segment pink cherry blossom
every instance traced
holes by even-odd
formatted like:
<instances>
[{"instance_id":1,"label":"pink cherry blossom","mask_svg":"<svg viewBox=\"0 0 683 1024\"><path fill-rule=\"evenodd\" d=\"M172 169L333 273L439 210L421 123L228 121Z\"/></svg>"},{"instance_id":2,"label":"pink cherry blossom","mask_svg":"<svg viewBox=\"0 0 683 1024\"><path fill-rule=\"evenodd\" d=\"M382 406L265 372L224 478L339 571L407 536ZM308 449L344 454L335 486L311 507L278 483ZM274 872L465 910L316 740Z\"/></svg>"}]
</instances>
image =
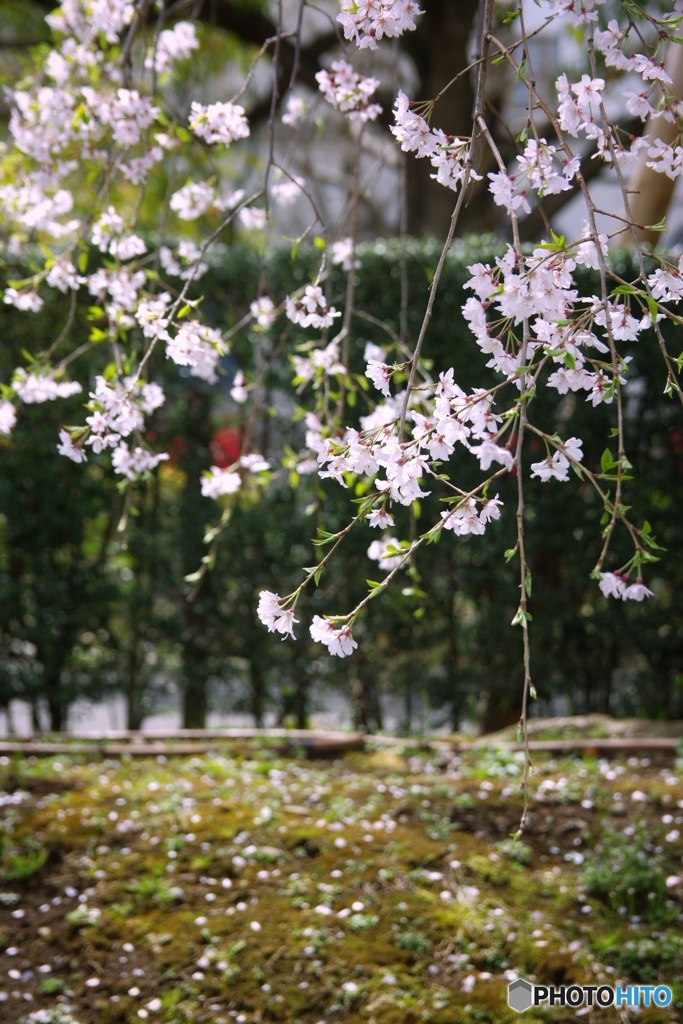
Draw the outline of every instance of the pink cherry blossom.
<instances>
[{"instance_id":1,"label":"pink cherry blossom","mask_svg":"<svg viewBox=\"0 0 683 1024\"><path fill-rule=\"evenodd\" d=\"M329 654L340 657L349 656L358 645L351 635L351 627L347 625L335 629L334 623L317 615L313 618L310 628L310 635L315 642L321 643L328 647Z\"/></svg>"}]
</instances>

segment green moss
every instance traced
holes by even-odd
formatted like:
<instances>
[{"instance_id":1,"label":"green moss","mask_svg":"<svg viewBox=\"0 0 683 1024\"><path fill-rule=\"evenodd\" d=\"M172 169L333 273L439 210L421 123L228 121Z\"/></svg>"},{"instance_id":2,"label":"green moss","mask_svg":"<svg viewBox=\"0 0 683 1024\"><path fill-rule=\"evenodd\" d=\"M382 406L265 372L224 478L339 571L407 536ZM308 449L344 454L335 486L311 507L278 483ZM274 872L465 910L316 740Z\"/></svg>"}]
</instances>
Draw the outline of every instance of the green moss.
<instances>
[{"instance_id":1,"label":"green moss","mask_svg":"<svg viewBox=\"0 0 683 1024\"><path fill-rule=\"evenodd\" d=\"M495 886L506 886L510 884L512 873L510 866L499 859L491 860L491 854L487 855L478 854L470 857L465 862L468 869L474 875Z\"/></svg>"},{"instance_id":2,"label":"green moss","mask_svg":"<svg viewBox=\"0 0 683 1024\"><path fill-rule=\"evenodd\" d=\"M80 789L24 802L6 822L5 843L20 848L30 835L44 848L60 850L59 863L45 862L45 882L89 891L87 907L102 911L94 926L72 929L70 940L80 963L104 963L110 951L132 942L163 1004L159 1024L196 1024L207 1017L229 1023L237 1013L266 1022L353 1024L373 1020L378 1024L472 1024L479 1020L503 1024L520 1019L507 1008L504 970L541 979L591 981L609 965L635 978L640 966L664 978L680 949L668 924L653 938L652 923L627 925L608 898L583 915L578 882L585 869L563 859L576 833L561 831L582 817L584 844L595 843L595 862L600 860L612 787L603 780L603 799L595 800L595 780L581 778L563 761L554 772L565 780L549 793L592 792L593 807L587 811L572 801L541 802L533 809L539 829L513 844L507 837L520 801L505 788L515 784L507 761L477 755L458 778L437 776L426 756L381 766L374 754L326 767L253 756L244 759L218 758L79 768ZM141 1004L126 995L131 981L117 976L110 982L120 1001L105 1008L83 991L93 1024L131 1024ZM646 791L662 783L633 771L633 784ZM459 831L439 828L459 802ZM483 769L489 782L486 802L477 797ZM683 800L683 785L667 785L671 801ZM80 995L86 974L66 983ZM671 870L662 853L655 858L658 871ZM551 1018L535 1012L523 1019L537 1023ZM471 992L463 991L464 978L471 978Z\"/></svg>"}]
</instances>

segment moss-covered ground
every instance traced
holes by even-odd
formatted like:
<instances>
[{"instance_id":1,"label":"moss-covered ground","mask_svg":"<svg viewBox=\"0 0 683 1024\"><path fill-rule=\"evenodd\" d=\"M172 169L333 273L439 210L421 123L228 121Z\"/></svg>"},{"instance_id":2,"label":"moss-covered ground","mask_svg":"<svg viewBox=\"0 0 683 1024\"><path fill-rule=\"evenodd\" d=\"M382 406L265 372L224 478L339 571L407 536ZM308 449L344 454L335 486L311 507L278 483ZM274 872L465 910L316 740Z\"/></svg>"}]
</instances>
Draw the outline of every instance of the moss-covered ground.
<instances>
[{"instance_id":1,"label":"moss-covered ground","mask_svg":"<svg viewBox=\"0 0 683 1024\"><path fill-rule=\"evenodd\" d=\"M529 830L518 841L510 838L521 816L520 756L483 749L455 759L441 751L355 753L329 764L299 760L266 749L191 758L103 761L72 758L0 759L0 1021L58 1024L275 1024L456 1024L558 1021L683 1021L682 965L683 961L683 766L647 760L536 760ZM518 976L542 984L663 983L674 988L674 1005L663 1010L530 1009L521 1017L507 1006L507 986Z\"/></svg>"}]
</instances>

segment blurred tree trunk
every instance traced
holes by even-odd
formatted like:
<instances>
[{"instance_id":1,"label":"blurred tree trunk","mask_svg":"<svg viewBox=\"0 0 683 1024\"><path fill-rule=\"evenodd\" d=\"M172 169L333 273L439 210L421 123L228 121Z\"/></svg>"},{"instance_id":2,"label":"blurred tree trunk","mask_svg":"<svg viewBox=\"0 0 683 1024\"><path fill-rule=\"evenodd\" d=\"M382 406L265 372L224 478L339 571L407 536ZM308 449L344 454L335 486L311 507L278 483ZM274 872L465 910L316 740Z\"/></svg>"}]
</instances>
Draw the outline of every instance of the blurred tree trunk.
<instances>
[{"instance_id":1,"label":"blurred tree trunk","mask_svg":"<svg viewBox=\"0 0 683 1024\"><path fill-rule=\"evenodd\" d=\"M126 701L126 728L132 731L139 730L142 726L145 715L142 699L142 683L140 672L142 660L139 635L136 629L131 640L125 661L126 671L123 688Z\"/></svg>"},{"instance_id":2,"label":"blurred tree trunk","mask_svg":"<svg viewBox=\"0 0 683 1024\"><path fill-rule=\"evenodd\" d=\"M645 135L648 145L641 150L629 183L629 203L631 216L639 239L647 245L654 246L666 235L662 232L650 230L650 226L660 223L666 216L673 196L676 180L647 166L649 159L648 150L659 141L672 146L679 138L681 129L679 120L671 121L660 115L650 118ZM670 43L666 54L665 67L672 81L671 91L678 100L683 100L683 46L679 43ZM626 229L616 236L613 245L632 245L633 237L630 229Z\"/></svg>"},{"instance_id":3,"label":"blurred tree trunk","mask_svg":"<svg viewBox=\"0 0 683 1024\"><path fill-rule=\"evenodd\" d=\"M205 516L202 503L207 500L198 498L202 473L211 464L210 445L213 433L211 418L212 403L210 395L202 388L188 386L182 437L187 445L179 464L187 476L180 505L180 534L183 545L183 573L188 576L200 567L205 548L203 541ZM208 572L197 595L191 602L181 597L182 636L182 663L181 676L183 728L205 728L208 708L208 683L210 672L210 651L213 633L210 610L215 600L213 574Z\"/></svg>"},{"instance_id":4,"label":"blurred tree trunk","mask_svg":"<svg viewBox=\"0 0 683 1024\"><path fill-rule=\"evenodd\" d=\"M251 657L249 661L250 699L250 707L255 727L260 729L264 727L264 723L266 688L263 666L259 658Z\"/></svg>"},{"instance_id":5,"label":"blurred tree trunk","mask_svg":"<svg viewBox=\"0 0 683 1024\"><path fill-rule=\"evenodd\" d=\"M414 63L420 80L418 99L424 100L434 99L445 86L471 62L470 45L479 5L478 0L432 0L424 6L425 13L419 20L418 30L402 39ZM456 193L431 179L432 168L428 159L417 159L409 153L406 163L407 232L416 236L444 236L456 201ZM471 133L471 122L474 94L471 76L466 74L444 93L434 110L432 124L452 136L468 137ZM464 211L463 227L458 233L467 230L467 223L478 231L487 229L481 220L482 211L477 209L473 216Z\"/></svg>"},{"instance_id":6,"label":"blurred tree trunk","mask_svg":"<svg viewBox=\"0 0 683 1024\"><path fill-rule=\"evenodd\" d=\"M352 706L353 725L355 730L370 733L380 731L384 728L382 708L377 687L377 677L363 672L361 663L356 672L350 677L349 684Z\"/></svg>"},{"instance_id":7,"label":"blurred tree trunk","mask_svg":"<svg viewBox=\"0 0 683 1024\"><path fill-rule=\"evenodd\" d=\"M50 732L54 733L61 732L65 724L68 707L64 702L62 695L60 693L60 673L52 674L51 672L44 680L45 686L46 700L49 716L49 724Z\"/></svg>"}]
</instances>

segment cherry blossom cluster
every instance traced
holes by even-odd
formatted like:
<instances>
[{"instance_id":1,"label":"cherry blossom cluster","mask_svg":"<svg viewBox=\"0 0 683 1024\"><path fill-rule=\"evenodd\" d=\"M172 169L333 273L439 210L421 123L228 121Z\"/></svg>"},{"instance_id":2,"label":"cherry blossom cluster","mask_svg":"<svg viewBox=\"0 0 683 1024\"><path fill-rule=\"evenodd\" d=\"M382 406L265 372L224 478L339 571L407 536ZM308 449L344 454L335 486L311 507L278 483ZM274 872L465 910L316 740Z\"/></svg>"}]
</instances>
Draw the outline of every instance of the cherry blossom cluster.
<instances>
[{"instance_id":1,"label":"cherry blossom cluster","mask_svg":"<svg viewBox=\"0 0 683 1024\"><path fill-rule=\"evenodd\" d=\"M338 340L334 340L323 348L312 349L309 356L303 356L295 355L291 357L295 371L295 383L300 386L316 378L321 377L341 375L345 374L346 368L340 359L340 349Z\"/></svg>"},{"instance_id":2,"label":"cherry blossom cluster","mask_svg":"<svg viewBox=\"0 0 683 1024\"><path fill-rule=\"evenodd\" d=\"M618 360L616 366L608 359L600 358L609 355L609 341L633 341L652 324L650 311L634 316L627 301L613 300L605 303L597 297L580 298L572 274L578 265L597 267L598 246L602 249L606 240L601 235L596 242L588 237L585 225L584 236L573 248L540 248L520 261L512 247L496 261L496 266L476 264L469 268L472 276L466 285L476 293L464 304L463 313L482 352L490 357L487 364L510 379L519 378L521 343L510 329L528 320L534 337L525 355L547 356L556 367L547 379L547 385L563 394L584 390L593 405L613 401L615 381L623 382L629 356ZM653 284L671 279L675 287L673 272L661 270L653 273L650 278Z\"/></svg>"},{"instance_id":3,"label":"cherry blossom cluster","mask_svg":"<svg viewBox=\"0 0 683 1024\"><path fill-rule=\"evenodd\" d=\"M578 82L570 82L565 73L557 78L556 87L559 101L558 114L561 128L573 137L583 136L596 141L600 154L605 161L612 162L616 156L622 164L633 162L643 149L647 154L649 167L674 179L683 171L683 148L678 140L673 144L665 142L662 138L642 136L631 138L628 150L615 132L607 128L603 108L603 99L606 89L606 79L583 74ZM681 101L670 88L672 81L662 61L641 52L626 53L631 25L622 28L613 18L605 30L595 29L593 37L596 50L601 54L606 66L642 79L642 89L623 91L626 109L643 121L655 115L676 125L681 114ZM597 19L594 8L560 3L564 15L576 25ZM643 43L642 36L636 35L637 43Z\"/></svg>"},{"instance_id":4,"label":"cherry blossom cluster","mask_svg":"<svg viewBox=\"0 0 683 1024\"><path fill-rule=\"evenodd\" d=\"M80 162L107 176L108 184L115 184L117 176L136 186L143 185L153 169L179 143L165 115L145 86L124 79L117 62L121 33L130 29L137 10L134 3L85 4L80 0L68 0L46 19L59 38L58 47L48 53L36 86L20 86L12 92L10 131L15 148L26 159L29 172L0 175L0 214L15 232L12 243L18 251L24 237L37 231L44 237L63 240L62 250L47 258L44 269L25 282L4 289L3 301L29 313L42 307L41 284L62 292L78 292L84 285L99 306L108 326L95 328L97 338L119 338L138 328L152 348L161 339L168 357L204 380L215 381L219 360L226 350L218 331L195 321L174 325L169 293L160 293L146 269L147 247L131 222L129 203L125 214L106 189L92 196L92 215L86 224L72 214L75 205L70 180ZM203 105L193 102L189 121L194 134L209 145L246 138L250 131L241 106L230 103ZM170 74L178 61L186 60L199 45L194 25L183 21L148 37L143 65L158 75ZM102 427L96 407L87 426L60 433L59 452L82 462L88 445L95 452L116 446L117 438L126 437L125 409L120 410L119 422ZM18 401L29 403L65 397L80 388L43 367L28 373L20 368L14 375L13 392ZM244 193L222 194L192 181L171 199L171 207L187 219L204 213L209 205L223 210L239 203ZM162 245L158 258L166 274L188 281L196 280L206 270L200 247L184 239L174 251ZM128 459L119 447L114 466L126 476L151 468L151 453L136 447ZM107 259L89 275L75 267L74 245L88 242ZM9 430L17 414L7 406L3 418L4 429ZM122 379L116 387L127 394L129 383ZM142 409L138 396L127 411ZM138 417L134 417L136 431L143 429Z\"/></svg>"},{"instance_id":5,"label":"cherry blossom cluster","mask_svg":"<svg viewBox=\"0 0 683 1024\"><path fill-rule=\"evenodd\" d=\"M647 588L640 577L633 583L629 585L625 576L618 572L602 572L599 577L599 587L605 597L614 597L624 600L634 600L640 602L652 595L652 591Z\"/></svg>"},{"instance_id":6,"label":"cherry blossom cluster","mask_svg":"<svg viewBox=\"0 0 683 1024\"><path fill-rule=\"evenodd\" d=\"M195 26L190 22L180 21L171 28L162 30L156 38L156 42L153 53L148 54L145 62L147 67L152 66L157 74L171 73L175 63L189 58L194 50L198 48L199 44L196 34Z\"/></svg>"},{"instance_id":7,"label":"cherry blossom cluster","mask_svg":"<svg viewBox=\"0 0 683 1024\"><path fill-rule=\"evenodd\" d=\"M574 437L570 437L551 455L549 454L545 460L531 464L531 475L537 477L545 482L551 479L565 481L569 479L568 475L571 464L581 462L583 457L582 446L582 441Z\"/></svg>"},{"instance_id":8,"label":"cherry blossom cluster","mask_svg":"<svg viewBox=\"0 0 683 1024\"><path fill-rule=\"evenodd\" d=\"M38 404L63 398L67 398L82 391L81 385L75 381L58 380L49 370L43 370L36 372L28 372L22 367L15 370L11 389L24 404Z\"/></svg>"},{"instance_id":9,"label":"cherry blossom cluster","mask_svg":"<svg viewBox=\"0 0 683 1024\"><path fill-rule=\"evenodd\" d=\"M428 122L419 111L415 109L403 91L399 91L394 108L395 125L390 129L401 145L402 151L415 153L418 158L427 157L436 172L430 176L446 187L456 190L462 185L467 172L472 180L478 180L480 176L468 164L470 141L447 135L440 129L431 129Z\"/></svg>"},{"instance_id":10,"label":"cherry blossom cluster","mask_svg":"<svg viewBox=\"0 0 683 1024\"><path fill-rule=\"evenodd\" d=\"M307 285L299 299L288 295L285 305L286 316L292 322L306 328L311 327L318 329L323 329L332 325L334 319L342 315L333 307L328 307L325 295L319 285Z\"/></svg>"},{"instance_id":11,"label":"cherry blossom cluster","mask_svg":"<svg viewBox=\"0 0 683 1024\"><path fill-rule=\"evenodd\" d=\"M269 631L281 633L283 638L288 635L294 637L294 626L299 620L294 617L294 605L290 604L291 598L283 600L278 594L268 591L262 591L259 596L257 614L261 622L266 625ZM351 627L347 623L337 627L331 620L315 615L309 628L311 637L314 641L324 644L331 655L342 657L348 656L358 646L351 633Z\"/></svg>"},{"instance_id":12,"label":"cherry blossom cluster","mask_svg":"<svg viewBox=\"0 0 683 1024\"><path fill-rule=\"evenodd\" d=\"M229 145L234 141L248 137L250 133L249 127L243 106L229 102L218 102L206 106L192 101L191 108L191 118L189 127L196 135L210 145L219 144Z\"/></svg>"},{"instance_id":13,"label":"cherry blossom cluster","mask_svg":"<svg viewBox=\"0 0 683 1024\"><path fill-rule=\"evenodd\" d=\"M163 336L166 342L166 355L178 365L187 367L193 376L211 383L218 379L217 370L220 358L228 352L219 330L204 325L197 321L192 320L181 327L173 337L165 332Z\"/></svg>"},{"instance_id":14,"label":"cherry blossom cluster","mask_svg":"<svg viewBox=\"0 0 683 1024\"><path fill-rule=\"evenodd\" d=\"M489 173L491 184L489 189L497 205L504 206L509 213L522 209L526 212L530 212L530 207L526 197L529 189L534 190L541 197L547 194L555 194L569 189L575 174L581 164L579 158L575 157L570 160L554 146L548 144L544 139L528 141L523 154L516 158L519 165L517 173L511 175L505 172Z\"/></svg>"},{"instance_id":15,"label":"cherry blossom cluster","mask_svg":"<svg viewBox=\"0 0 683 1024\"><path fill-rule=\"evenodd\" d=\"M325 70L318 72L315 76L323 96L332 106L348 116L349 120L361 123L376 119L382 110L381 105L369 102L380 83L378 79L359 75L347 61L341 59L333 62L331 73Z\"/></svg>"},{"instance_id":16,"label":"cherry blossom cluster","mask_svg":"<svg viewBox=\"0 0 683 1024\"><path fill-rule=\"evenodd\" d=\"M118 382L110 382L98 376L94 390L90 393L88 406L90 413L83 427L63 428L60 432L58 452L77 463L87 461L87 446L96 454L111 448L112 466L115 472L132 481L154 469L169 457L167 453L154 453L141 445L131 445L122 439L141 433L144 426L144 417L151 414L164 403L163 390L156 383L145 383L138 385L131 378Z\"/></svg>"},{"instance_id":17,"label":"cherry blossom cluster","mask_svg":"<svg viewBox=\"0 0 683 1024\"><path fill-rule=\"evenodd\" d=\"M216 499L237 494L242 484L242 474L248 473L255 474L262 473L270 468L270 463L257 453L249 453L241 456L234 465L227 467L212 466L204 475L201 482L201 492L204 496Z\"/></svg>"},{"instance_id":18,"label":"cherry blossom cluster","mask_svg":"<svg viewBox=\"0 0 683 1024\"><path fill-rule=\"evenodd\" d=\"M333 622L315 614L310 626L310 635L313 640L326 646L330 655L344 657L350 655L358 646L357 642L353 639L350 624L344 624L336 628Z\"/></svg>"},{"instance_id":19,"label":"cherry blossom cluster","mask_svg":"<svg viewBox=\"0 0 683 1024\"><path fill-rule=\"evenodd\" d=\"M257 611L258 617L271 632L280 632L284 636L288 634L294 637L293 626L300 620L294 619L294 609L284 607L282 600L278 594L267 591L261 591Z\"/></svg>"},{"instance_id":20,"label":"cherry blossom cluster","mask_svg":"<svg viewBox=\"0 0 683 1024\"><path fill-rule=\"evenodd\" d=\"M112 449L112 465L116 471L131 479L154 468L161 461L169 457L164 454L158 456L138 445L131 449L122 439L141 432L144 428L144 419L161 407L165 399L161 387L155 383L137 384L131 377L120 381L109 381L99 375L89 396L88 408L90 412L83 427L63 429L60 433L59 452L75 462L84 462L87 458L87 445L96 455L107 449Z\"/></svg>"},{"instance_id":21,"label":"cherry blossom cluster","mask_svg":"<svg viewBox=\"0 0 683 1024\"><path fill-rule=\"evenodd\" d=\"M337 439L310 432L307 439L317 456L321 478L331 478L346 487L348 477L365 476L372 478L377 492L396 504L407 506L431 492L422 490L421 483L425 477L435 476L438 465L452 456L458 444L478 459L481 470L488 471L493 463L512 471L513 457L509 447L501 443L501 417L494 412L492 395L483 391L466 394L454 381L453 368L441 373L430 402L424 386L419 404L425 411L411 409L409 415L414 424L411 440L402 441L399 434L397 402L391 398L368 416L361 418L361 431L349 428ZM464 522L471 523L474 532L484 532L461 513L446 522L447 528L464 533ZM389 525L394 521L384 507L369 517L369 525ZM480 519L482 526L499 517L490 501L489 510Z\"/></svg>"},{"instance_id":22,"label":"cherry blossom cluster","mask_svg":"<svg viewBox=\"0 0 683 1024\"><path fill-rule=\"evenodd\" d=\"M423 13L415 0L360 0L350 3L346 0L342 0L342 11L337 17L344 30L345 38L353 41L361 48L376 49L378 41L385 37L391 38L416 29L417 25L415 18Z\"/></svg>"},{"instance_id":23,"label":"cherry blossom cluster","mask_svg":"<svg viewBox=\"0 0 683 1024\"><path fill-rule=\"evenodd\" d=\"M572 27L576 28L596 22L598 17L597 8L604 4L606 0L539 0L539 5L548 18L564 18Z\"/></svg>"}]
</instances>

